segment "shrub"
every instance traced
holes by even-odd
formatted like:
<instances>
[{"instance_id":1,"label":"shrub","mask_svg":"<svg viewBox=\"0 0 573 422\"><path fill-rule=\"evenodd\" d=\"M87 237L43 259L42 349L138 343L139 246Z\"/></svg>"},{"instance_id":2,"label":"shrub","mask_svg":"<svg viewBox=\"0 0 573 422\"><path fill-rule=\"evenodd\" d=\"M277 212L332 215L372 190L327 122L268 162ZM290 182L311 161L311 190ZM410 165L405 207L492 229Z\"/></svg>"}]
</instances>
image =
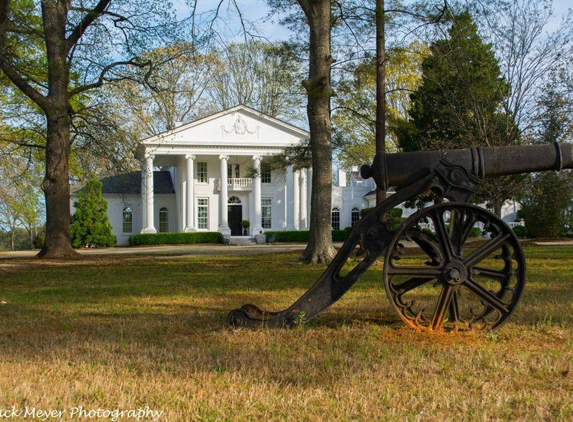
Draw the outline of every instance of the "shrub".
<instances>
[{"instance_id":1,"label":"shrub","mask_svg":"<svg viewBox=\"0 0 573 422\"><path fill-rule=\"evenodd\" d=\"M304 243L308 242L310 232L307 230L300 230L298 231L269 231L265 232L266 238L268 243L277 242L295 242ZM350 231L345 229L346 230L332 230L332 240L336 242L340 242L346 240Z\"/></svg>"},{"instance_id":2,"label":"shrub","mask_svg":"<svg viewBox=\"0 0 573 422\"><path fill-rule=\"evenodd\" d=\"M398 207L396 207L391 209L386 213L386 217L388 222L388 228L391 230L397 230L400 226L407 218L402 217L403 209ZM361 210L360 214L362 218L372 211L374 207L366 208Z\"/></svg>"},{"instance_id":3,"label":"shrub","mask_svg":"<svg viewBox=\"0 0 573 422\"><path fill-rule=\"evenodd\" d=\"M513 229L514 232L518 238L527 238L528 236L527 229L525 226L517 225L518 226L514 226Z\"/></svg>"},{"instance_id":4,"label":"shrub","mask_svg":"<svg viewBox=\"0 0 573 422\"><path fill-rule=\"evenodd\" d=\"M470 233L469 237L480 237L482 233L482 230L478 227L474 227L470 230Z\"/></svg>"},{"instance_id":5,"label":"shrub","mask_svg":"<svg viewBox=\"0 0 573 422\"><path fill-rule=\"evenodd\" d=\"M107 202L102 196L102 183L93 176L78 193L78 200L73 203L76 209L71 219L70 234L73 248L86 247L104 247L115 246L116 239L112 232L112 228L109 222L107 212Z\"/></svg>"},{"instance_id":6,"label":"shrub","mask_svg":"<svg viewBox=\"0 0 573 422\"><path fill-rule=\"evenodd\" d=\"M179 233L166 233L144 234L138 234L130 236L129 241L130 246L153 245L185 244L210 243L223 243L223 237L221 233L217 232L183 232Z\"/></svg>"}]
</instances>

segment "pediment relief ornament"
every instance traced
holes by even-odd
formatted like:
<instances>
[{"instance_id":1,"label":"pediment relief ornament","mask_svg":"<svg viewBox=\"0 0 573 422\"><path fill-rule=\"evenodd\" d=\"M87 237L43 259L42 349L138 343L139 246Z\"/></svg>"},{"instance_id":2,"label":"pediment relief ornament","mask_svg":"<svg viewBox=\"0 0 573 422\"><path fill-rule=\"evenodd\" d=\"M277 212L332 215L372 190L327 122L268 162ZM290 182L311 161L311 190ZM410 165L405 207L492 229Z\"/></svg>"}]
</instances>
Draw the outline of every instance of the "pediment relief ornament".
<instances>
[{"instance_id":1,"label":"pediment relief ornament","mask_svg":"<svg viewBox=\"0 0 573 422\"><path fill-rule=\"evenodd\" d=\"M233 125L228 129L223 125L221 126L222 132L222 138L226 134L231 134L233 133L239 135L245 135L249 134L251 135L256 134L258 140L259 136L259 131L261 127L257 126L251 131L248 126L246 121L239 115Z\"/></svg>"}]
</instances>

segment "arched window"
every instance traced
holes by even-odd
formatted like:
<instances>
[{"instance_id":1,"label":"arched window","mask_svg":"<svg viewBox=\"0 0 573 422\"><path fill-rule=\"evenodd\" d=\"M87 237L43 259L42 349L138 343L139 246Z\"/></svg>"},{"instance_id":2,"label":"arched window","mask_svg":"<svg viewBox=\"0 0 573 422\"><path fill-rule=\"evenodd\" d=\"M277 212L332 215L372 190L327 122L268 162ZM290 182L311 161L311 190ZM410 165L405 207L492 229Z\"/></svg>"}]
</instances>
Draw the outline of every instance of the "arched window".
<instances>
[{"instance_id":1,"label":"arched window","mask_svg":"<svg viewBox=\"0 0 573 422\"><path fill-rule=\"evenodd\" d=\"M122 225L122 233L129 234L133 233L133 213L131 208L126 206L123 210L122 219L123 224Z\"/></svg>"},{"instance_id":2,"label":"arched window","mask_svg":"<svg viewBox=\"0 0 573 422\"><path fill-rule=\"evenodd\" d=\"M235 196L230 196L228 200L228 204L234 205L238 205L241 204L241 199Z\"/></svg>"},{"instance_id":3,"label":"arched window","mask_svg":"<svg viewBox=\"0 0 573 422\"><path fill-rule=\"evenodd\" d=\"M340 208L335 206L332 210L331 217L332 229L335 230L340 230Z\"/></svg>"},{"instance_id":4,"label":"arched window","mask_svg":"<svg viewBox=\"0 0 573 422\"><path fill-rule=\"evenodd\" d=\"M353 227L360 219L360 209L357 207L353 207L351 213L351 223Z\"/></svg>"},{"instance_id":5,"label":"arched window","mask_svg":"<svg viewBox=\"0 0 573 422\"><path fill-rule=\"evenodd\" d=\"M162 207L159 212L159 232L169 232L169 219L168 210L166 207Z\"/></svg>"}]
</instances>

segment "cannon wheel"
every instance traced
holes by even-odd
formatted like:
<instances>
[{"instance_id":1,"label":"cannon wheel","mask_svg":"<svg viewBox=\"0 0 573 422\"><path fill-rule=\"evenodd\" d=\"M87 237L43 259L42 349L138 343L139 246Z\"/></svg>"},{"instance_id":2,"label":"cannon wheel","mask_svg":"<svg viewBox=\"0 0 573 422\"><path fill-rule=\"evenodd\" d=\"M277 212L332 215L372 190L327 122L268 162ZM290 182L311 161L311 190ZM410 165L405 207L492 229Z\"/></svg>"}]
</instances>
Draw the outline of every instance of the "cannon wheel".
<instances>
[{"instance_id":1,"label":"cannon wheel","mask_svg":"<svg viewBox=\"0 0 573 422\"><path fill-rule=\"evenodd\" d=\"M468 330L494 330L503 324L515 309L521 297L525 283L525 258L519 242L512 229L502 220L482 208L464 203L444 202L422 210L411 216L400 226L386 252L383 276L386 293L391 303L403 321L412 327L437 331ZM478 227L481 234L480 238L474 237Z\"/></svg>"}]
</instances>

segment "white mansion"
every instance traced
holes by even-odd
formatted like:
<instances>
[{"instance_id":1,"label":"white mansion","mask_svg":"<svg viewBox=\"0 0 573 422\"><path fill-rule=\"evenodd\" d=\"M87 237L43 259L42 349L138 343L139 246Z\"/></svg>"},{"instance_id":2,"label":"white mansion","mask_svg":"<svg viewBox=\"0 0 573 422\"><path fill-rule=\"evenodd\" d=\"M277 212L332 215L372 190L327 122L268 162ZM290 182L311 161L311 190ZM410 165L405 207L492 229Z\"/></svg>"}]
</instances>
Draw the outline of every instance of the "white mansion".
<instances>
[{"instance_id":1,"label":"white mansion","mask_svg":"<svg viewBox=\"0 0 573 422\"><path fill-rule=\"evenodd\" d=\"M268 158L309 137L309 132L245 106L241 105L178 127L173 130L142 140L136 154L142 165L142 171L123 174L102 179L104 197L108 202L109 219L119 246L128 244L129 235L138 233L208 231L218 231L228 236L243 236L242 220L248 220L250 225L246 233L250 236L269 230L304 230L309 228L310 204L312 169L278 171L271 168ZM340 171L338 186L333 186L332 220L334 229L343 229L359 219L360 210L370 205L367 198L374 199L372 192L375 187L373 181L360 179L357 168L348 175Z\"/></svg>"},{"instance_id":2,"label":"white mansion","mask_svg":"<svg viewBox=\"0 0 573 422\"><path fill-rule=\"evenodd\" d=\"M142 166L142 171L122 174L101 179L103 196L108 201L108 215L118 246L128 245L129 237L136 233L218 231L227 236L250 236L271 230L309 230L312 169L294 170L275 170L270 167L269 157L282 152L285 147L296 145L309 137L309 132L245 106L239 105L141 141L136 155ZM338 183L333 188L331 216L333 229L344 229L360 219L360 210L375 205L375 182L361 179L357 167L338 173ZM517 204L507 202L502 212L505 221L515 221ZM248 219L250 226L245 232L241 223ZM72 210L77 194L77 190L72 193ZM404 217L416 210L404 209Z\"/></svg>"}]
</instances>

